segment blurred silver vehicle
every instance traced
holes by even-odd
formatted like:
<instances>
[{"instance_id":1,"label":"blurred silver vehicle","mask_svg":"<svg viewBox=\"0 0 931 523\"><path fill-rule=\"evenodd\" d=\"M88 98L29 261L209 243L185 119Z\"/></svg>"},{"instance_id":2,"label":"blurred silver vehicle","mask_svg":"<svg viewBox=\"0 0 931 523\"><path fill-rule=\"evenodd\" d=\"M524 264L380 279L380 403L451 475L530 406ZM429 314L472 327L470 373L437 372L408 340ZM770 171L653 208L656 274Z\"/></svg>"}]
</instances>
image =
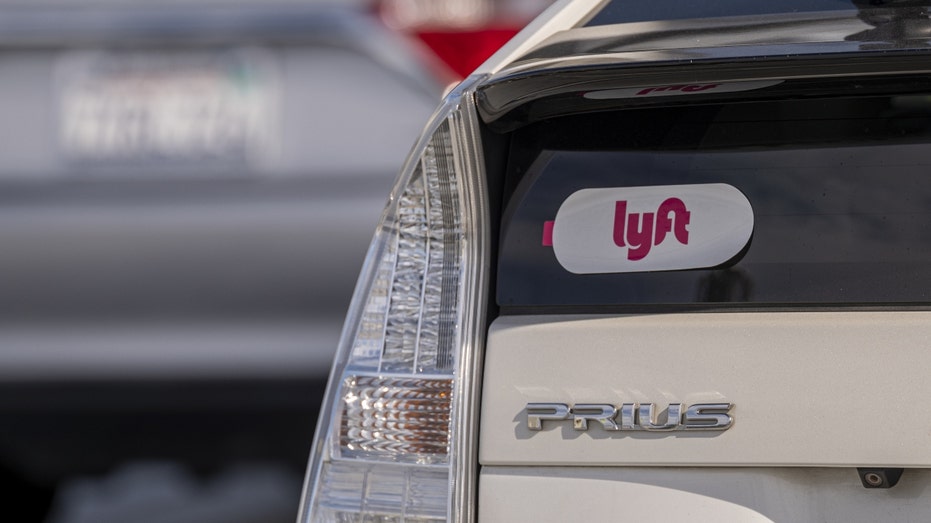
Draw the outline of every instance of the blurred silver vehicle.
<instances>
[{"instance_id":1,"label":"blurred silver vehicle","mask_svg":"<svg viewBox=\"0 0 931 523\"><path fill-rule=\"evenodd\" d=\"M383 26L363 2L202 2L3 3L0 7L0 303L0 462L4 485L40 520L58 483L84 476L85 487L58 489L53 521L126 521L126 508L100 496L108 474L138 476L119 467L148 460L181 464L180 474L214 474L238 463L289 464L281 487L294 498L265 500L291 519L321 386L337 343L341 322L367 244L396 171L441 94L443 83L401 36ZM241 521L262 513L261 488L250 487L235 495L247 507L250 493L259 496L249 511L216 501L187 516L146 515L159 521ZM151 493L166 474L159 464L155 475L135 481ZM164 509L184 500L170 497L157 503Z\"/></svg>"}]
</instances>

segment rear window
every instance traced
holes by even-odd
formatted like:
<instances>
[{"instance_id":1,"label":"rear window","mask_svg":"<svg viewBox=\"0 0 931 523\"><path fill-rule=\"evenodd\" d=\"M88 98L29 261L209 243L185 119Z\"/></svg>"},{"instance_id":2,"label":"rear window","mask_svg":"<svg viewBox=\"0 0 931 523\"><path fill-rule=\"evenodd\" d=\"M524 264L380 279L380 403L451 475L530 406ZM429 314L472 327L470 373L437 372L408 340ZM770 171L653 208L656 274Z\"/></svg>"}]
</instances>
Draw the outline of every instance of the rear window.
<instances>
[{"instance_id":1,"label":"rear window","mask_svg":"<svg viewBox=\"0 0 931 523\"><path fill-rule=\"evenodd\" d=\"M931 96L913 95L757 102L628 110L548 120L515 131L512 144L500 241L497 298L501 307L694 305L729 303L754 306L813 304L923 304L931 301L931 104ZM552 234L555 217L567 223L575 209L566 201L591 191L628 204L627 199L614 194L631 194L630 211L641 193L721 191L737 195L739 211L753 214L720 217L724 225L737 227L749 220L752 224L746 237L723 232L730 244L694 268L672 254L671 266L654 263L648 256L630 263L622 255L617 266L596 263L592 273L581 273L565 260L600 256L585 243L575 242L567 255L569 240L591 233L581 226ZM690 223L684 213L669 212L663 245L680 245L691 230L694 240L701 215L692 208ZM632 247L622 225L620 238L601 231L591 240L610 253ZM620 206L604 210L623 222ZM665 226L652 212L649 222L658 230ZM553 250L563 241L562 260Z\"/></svg>"},{"instance_id":2,"label":"rear window","mask_svg":"<svg viewBox=\"0 0 931 523\"><path fill-rule=\"evenodd\" d=\"M853 0L769 0L765 1L731 0L707 0L703 1L685 0L655 0L647 2L632 2L628 0L611 0L604 5L584 26L595 26L635 22L707 18L716 18L721 17L840 10L852 10L857 8ZM856 2L862 5L869 2Z\"/></svg>"}]
</instances>

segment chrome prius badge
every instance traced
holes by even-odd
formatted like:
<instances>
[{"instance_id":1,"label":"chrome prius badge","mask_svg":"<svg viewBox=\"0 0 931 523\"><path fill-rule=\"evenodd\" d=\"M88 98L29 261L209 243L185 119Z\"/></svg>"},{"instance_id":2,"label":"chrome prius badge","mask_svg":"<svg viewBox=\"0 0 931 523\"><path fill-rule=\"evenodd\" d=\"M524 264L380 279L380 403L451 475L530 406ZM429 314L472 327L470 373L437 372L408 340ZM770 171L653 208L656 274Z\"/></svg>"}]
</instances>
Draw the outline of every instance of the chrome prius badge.
<instances>
[{"instance_id":1,"label":"chrome prius badge","mask_svg":"<svg viewBox=\"0 0 931 523\"><path fill-rule=\"evenodd\" d=\"M732 185L708 184L582 189L572 194L562 203L553 222L547 222L544 227L544 245L551 245L558 262L568 271L577 274L618 273L692 269L713 267L726 262L740 253L749 242L754 227L754 214L750 203L744 195Z\"/></svg>"},{"instance_id":2,"label":"chrome prius badge","mask_svg":"<svg viewBox=\"0 0 931 523\"><path fill-rule=\"evenodd\" d=\"M664 421L657 418L655 404L625 403L619 406L608 404L578 404L570 405L562 403L528 403L525 409L527 416L527 429L538 432L544 428L544 422L553 422L570 421L574 430L587 431L590 424L597 424L607 431L655 431L659 432L682 431L725 431L733 425L733 419L729 413L734 405L730 403L705 403L688 406L678 403L669 404Z\"/></svg>"}]
</instances>

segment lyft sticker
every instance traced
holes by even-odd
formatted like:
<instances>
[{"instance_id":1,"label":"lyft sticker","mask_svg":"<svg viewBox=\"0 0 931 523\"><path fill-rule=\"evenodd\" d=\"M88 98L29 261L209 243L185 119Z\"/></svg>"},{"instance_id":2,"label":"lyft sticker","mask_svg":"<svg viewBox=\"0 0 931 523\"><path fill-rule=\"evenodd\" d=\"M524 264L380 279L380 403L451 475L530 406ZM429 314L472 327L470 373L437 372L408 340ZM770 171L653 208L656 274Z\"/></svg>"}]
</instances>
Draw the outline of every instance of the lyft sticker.
<instances>
[{"instance_id":1,"label":"lyft sticker","mask_svg":"<svg viewBox=\"0 0 931 523\"><path fill-rule=\"evenodd\" d=\"M741 92L761 89L781 84L782 80L765 80L761 81L727 82L711 83L678 84L592 91L584 94L584 98L597 100L638 98L660 96L677 96L701 93L728 93Z\"/></svg>"},{"instance_id":2,"label":"lyft sticker","mask_svg":"<svg viewBox=\"0 0 931 523\"><path fill-rule=\"evenodd\" d=\"M753 231L754 217L750 203L740 191L728 184L702 184L619 188L584 189L571 194L559 208L555 220L544 224L543 245L552 245L557 261L569 272L580 274L639 272L704 268L720 265L737 255L747 244Z\"/></svg>"}]
</instances>

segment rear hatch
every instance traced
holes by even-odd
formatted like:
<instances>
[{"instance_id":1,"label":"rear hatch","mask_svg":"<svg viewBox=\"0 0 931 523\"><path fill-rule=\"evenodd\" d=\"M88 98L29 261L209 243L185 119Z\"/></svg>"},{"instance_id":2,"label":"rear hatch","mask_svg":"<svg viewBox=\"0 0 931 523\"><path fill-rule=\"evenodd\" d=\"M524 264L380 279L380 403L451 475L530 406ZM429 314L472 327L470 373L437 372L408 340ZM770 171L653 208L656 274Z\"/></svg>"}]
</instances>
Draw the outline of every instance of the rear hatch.
<instances>
[{"instance_id":1,"label":"rear hatch","mask_svg":"<svg viewBox=\"0 0 931 523\"><path fill-rule=\"evenodd\" d=\"M589 66L563 67L559 84L537 55L479 91L479 106L493 142L503 144L500 169L490 169L502 188L495 297L500 312L490 325L485 357L480 446L480 519L486 521L565 521L567 517L710 521L792 521L925 520L930 516L921 496L931 481L931 420L921 399L931 391L926 375L931 362L931 288L931 184L928 180L931 104L925 67L898 52L884 62L864 55L792 56L789 44L763 58L736 61L733 47L685 67L686 52L655 67L623 68L626 55L587 57ZM836 16L829 26L854 30L861 21Z\"/></svg>"}]
</instances>

